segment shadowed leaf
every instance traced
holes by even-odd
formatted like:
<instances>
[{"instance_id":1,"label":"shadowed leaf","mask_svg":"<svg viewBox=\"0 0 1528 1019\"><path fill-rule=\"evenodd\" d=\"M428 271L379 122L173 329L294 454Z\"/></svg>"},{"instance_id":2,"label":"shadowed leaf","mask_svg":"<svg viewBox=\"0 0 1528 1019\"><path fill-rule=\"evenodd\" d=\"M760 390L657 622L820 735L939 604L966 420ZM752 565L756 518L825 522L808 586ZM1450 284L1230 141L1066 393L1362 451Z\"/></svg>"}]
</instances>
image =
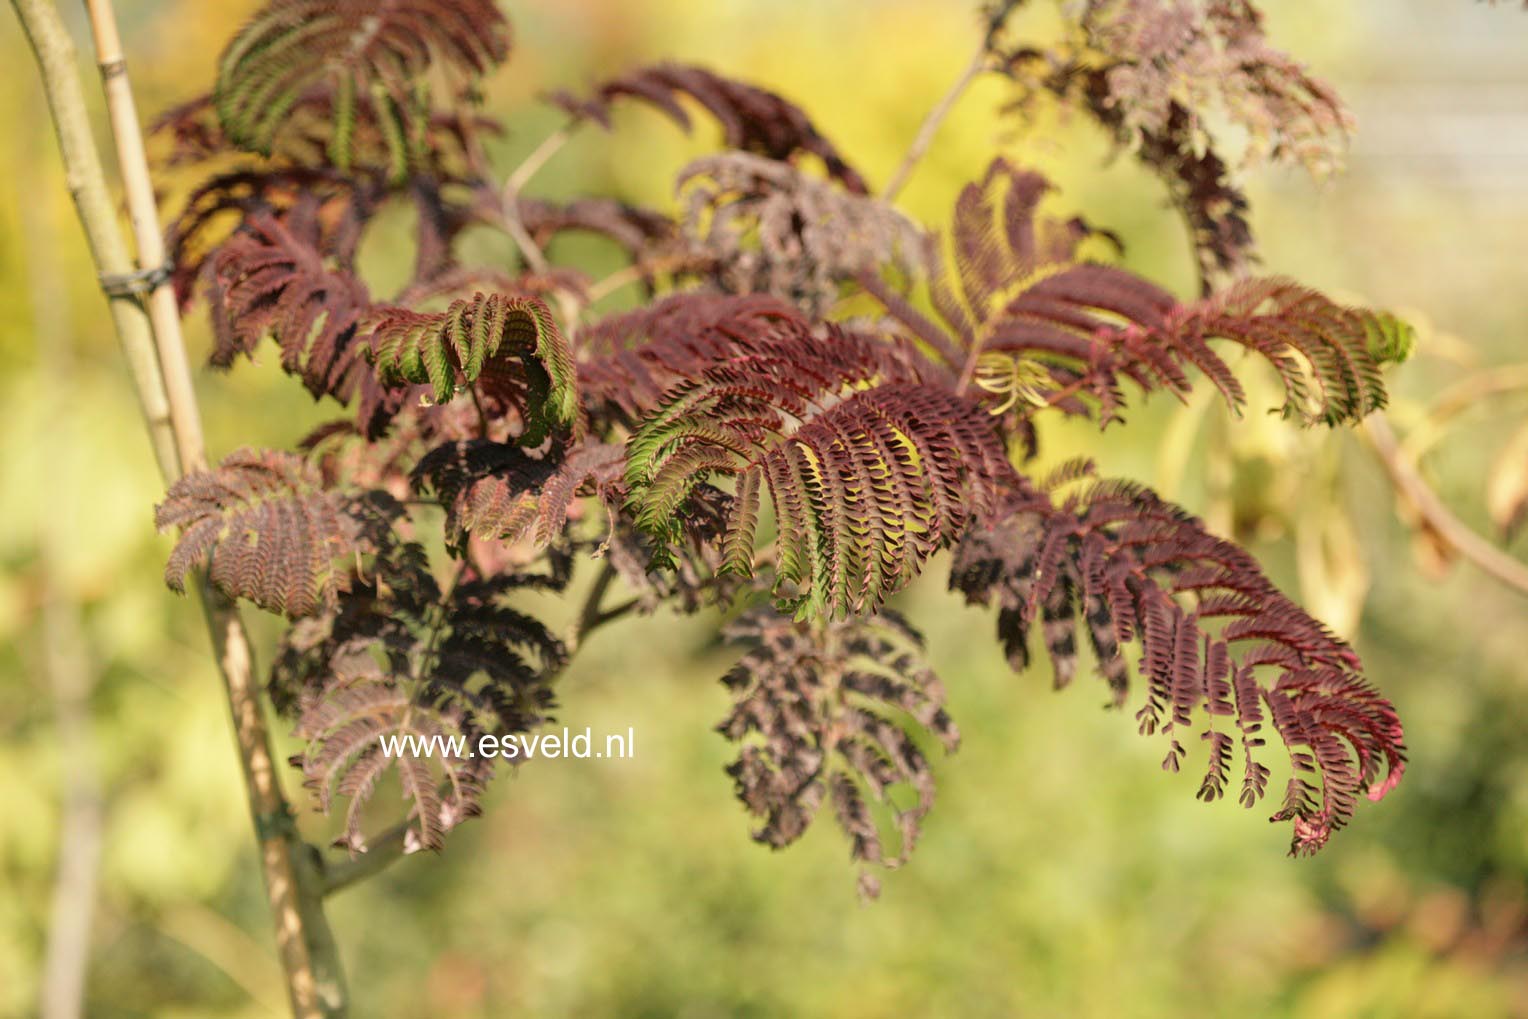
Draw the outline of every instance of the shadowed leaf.
<instances>
[{"instance_id":1,"label":"shadowed leaf","mask_svg":"<svg viewBox=\"0 0 1528 1019\"><path fill-rule=\"evenodd\" d=\"M908 859L935 798L933 771L913 732L922 730L951 752L959 745L958 730L945 712L943 686L923 659L923 639L902 617L888 610L876 616L812 628L765 610L751 612L726 628L727 639L751 648L723 679L735 699L734 708L717 730L739 746L739 756L727 769L747 810L763 822L753 837L778 850L801 837L826 801L850 844L851 860L895 869ZM902 806L892 792L909 787L916 798ZM896 835L888 840L875 814L885 815Z\"/></svg>"}]
</instances>

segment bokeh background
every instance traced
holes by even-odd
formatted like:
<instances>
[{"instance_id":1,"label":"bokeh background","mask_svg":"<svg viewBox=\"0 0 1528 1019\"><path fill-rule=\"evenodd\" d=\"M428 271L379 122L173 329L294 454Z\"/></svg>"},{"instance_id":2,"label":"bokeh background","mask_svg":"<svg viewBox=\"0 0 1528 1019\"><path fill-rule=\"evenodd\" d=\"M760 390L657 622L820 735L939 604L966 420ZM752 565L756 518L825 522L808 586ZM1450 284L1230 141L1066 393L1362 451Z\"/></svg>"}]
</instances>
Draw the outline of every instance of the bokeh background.
<instances>
[{"instance_id":1,"label":"bokeh background","mask_svg":"<svg viewBox=\"0 0 1528 1019\"><path fill-rule=\"evenodd\" d=\"M991 619L944 594L942 562L903 600L925 627L966 740L939 768L940 799L912 865L887 879L880 902L860 904L840 839L826 825L783 854L754 845L722 770L730 750L709 728L726 710L713 619L635 619L600 633L561 684L564 722L640 733L637 760L533 763L492 790L486 817L456 832L443 858L411 858L332 901L358 1017L1059 1016L1508 1017L1528 1013L1528 600L1418 545L1359 436L1301 436L1268 419L1229 430L1218 409L1156 401L1106 438L1058 430L1055 455L1091 450L1106 471L1152 480L1254 547L1277 580L1348 631L1407 724L1413 766L1404 784L1312 860L1287 860L1285 832L1254 812L1194 800L1195 777L1160 772L1161 750L1089 687L1053 696L1044 666L1014 677L990 638ZM159 578L168 540L152 533L155 473L72 211L24 41L9 14L0 18L0 479L0 1016L34 1015L55 895L95 895L87 995L89 1016L231 1018L281 1015L284 1003L223 701L194 603L168 595ZM1267 269L1407 314L1423 337L1418 356L1394 373L1394 421L1403 432L1452 381L1528 359L1528 15L1513 6L1431 0L1280 1L1268 5L1271 34L1340 86L1361 122L1347 174L1320 185L1293 171L1259 171L1250 184ZM874 183L887 180L928 107L966 63L978 29L968 5L941 0L524 0L509 4L517 50L487 96L511 129L500 150L506 172L559 121L534 96L665 56L711 64L795 97ZM1182 232L1155 182L1080 120L1018 130L995 114L1009 92L993 81L968 94L905 195L904 209L935 226L996 150L1056 176L1059 208L1080 209L1125 237L1129 264L1189 295L1192 273ZM215 54L253 0L120 0L126 43L146 115L207 87ZM585 131L534 182L532 194L600 190L668 208L673 171L716 141L633 109L610 135ZM267 359L230 375L198 374L212 449L290 444L324 414ZM1468 522L1487 530L1482 493L1499 443L1528 410L1524 397L1469 408L1426 464L1431 481ZM407 252L383 243L370 258L379 279L402 274ZM59 846L71 808L74 869L59 880ZM598 268L612 256L594 244L557 255ZM198 314L193 353L207 350Z\"/></svg>"}]
</instances>

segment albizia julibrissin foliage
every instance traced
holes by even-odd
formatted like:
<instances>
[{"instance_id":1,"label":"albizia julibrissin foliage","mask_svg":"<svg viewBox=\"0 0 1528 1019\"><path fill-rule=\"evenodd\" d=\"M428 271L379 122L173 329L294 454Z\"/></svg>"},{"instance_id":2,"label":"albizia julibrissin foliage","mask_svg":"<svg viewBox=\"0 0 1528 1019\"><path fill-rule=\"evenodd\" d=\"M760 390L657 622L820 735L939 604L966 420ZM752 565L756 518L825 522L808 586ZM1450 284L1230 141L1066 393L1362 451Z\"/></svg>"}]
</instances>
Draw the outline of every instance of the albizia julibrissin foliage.
<instances>
[{"instance_id":1,"label":"albizia julibrissin foliage","mask_svg":"<svg viewBox=\"0 0 1528 1019\"><path fill-rule=\"evenodd\" d=\"M1341 305L1288 279L1239 276L1195 302L1082 253L1119 240L1081 219L1042 215L1052 185L1001 157L964 191L937 241L879 199L800 107L774 92L697 68L668 65L622 73L581 99L555 94L571 123L604 123L616 100L643 100L686 127L694 110L716 117L731 151L676 170L690 203L678 218L591 194L560 204L504 192L485 161L481 139L499 128L474 108L477 77L508 56L509 27L491 3L419 0L377 8L334 0L277 0L229 44L212 96L185 104L164 121L172 165L206 169L171 229L183 294L210 304L220 368L275 341L283 369L348 412L288 452L244 451L171 487L158 524L182 530L166 576L178 589L188 569L206 568L221 589L293 619L271 675L271 696L307 743L296 760L322 809L348 799L341 845L364 852L363 807L390 770L407 798L411 846L433 847L477 806L492 763L467 755L424 762L382 755L380 736L502 736L531 730L552 718L556 677L588 632L633 610L738 608L723 634L747 648L724 680L736 703L719 730L740 747L729 772L765 843L783 847L830 809L862 866L904 862L934 801L933 748L959 739L915 626L884 604L947 550L953 590L997 609L997 637L1015 669L1027 669L1036 628L1062 687L1079 669L1079 627L1115 704L1136 703L1140 731L1163 737L1172 771L1202 745L1201 798L1260 803L1275 775L1285 782L1273 819L1293 822L1295 851L1313 850L1402 777L1405 747L1396 711L1366 682L1355 652L1271 585L1251 556L1136 482L1099 480L1087 462L1035 474L1047 419L1064 414L1117 423L1134 399L1213 385L1236 415L1249 403L1238 374L1256 363L1283 382L1282 415L1301 426L1344 426L1385 405L1382 365L1405 356L1410 331L1387 314ZM1208 22L1143 1L1085 5L1078 31L1116 62L1068 71L1103 75L1118 130L1158 139L1211 83L1192 78L1236 60L1238 110L1271 122L1276 154L1344 122L1297 99L1327 96L1263 46L1251 4L1214 5ZM547 261L542 248L567 230L600 233L626 252L646 300L616 315L591 312L589 279ZM417 213L415 272L398 294L379 298L356 271L372 218L398 201ZM520 266L462 265L457 242L469 226L504 229L526 256ZM569 640L534 616L592 558L598 571ZM1119 20L1124 9L1178 23L1178 35L1130 35ZM1167 80L1148 58L1173 42L1198 56Z\"/></svg>"}]
</instances>

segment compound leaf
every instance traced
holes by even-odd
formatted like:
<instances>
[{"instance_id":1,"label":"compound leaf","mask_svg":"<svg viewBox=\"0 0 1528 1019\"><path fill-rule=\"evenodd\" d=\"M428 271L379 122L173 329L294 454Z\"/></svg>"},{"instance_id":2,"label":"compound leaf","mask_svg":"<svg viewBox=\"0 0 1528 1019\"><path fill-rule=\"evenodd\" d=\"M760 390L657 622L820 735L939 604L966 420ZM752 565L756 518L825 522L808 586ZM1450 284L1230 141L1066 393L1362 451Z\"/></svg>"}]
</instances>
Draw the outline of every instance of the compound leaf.
<instances>
[{"instance_id":1,"label":"compound leaf","mask_svg":"<svg viewBox=\"0 0 1528 1019\"><path fill-rule=\"evenodd\" d=\"M516 404L526 420L522 443L528 446L540 445L553 426L572 427L577 423L578 403L574 361L566 341L545 304L538 298L477 293L471 300L457 300L443 313L421 313L398 307L380 310L369 338L370 355L384 384L420 383L429 385L436 403L448 401L461 386L481 381L483 391Z\"/></svg>"},{"instance_id":2,"label":"compound leaf","mask_svg":"<svg viewBox=\"0 0 1528 1019\"><path fill-rule=\"evenodd\" d=\"M561 91L548 98L576 118L590 119L609 127L610 110L617 99L629 98L643 101L663 113L687 131L692 123L679 98L687 96L700 104L723 127L725 147L787 162L800 151L821 157L829 174L851 192L866 194L865 182L797 105L766 89L722 76L701 67L664 63L631 72L600 84L586 100Z\"/></svg>"},{"instance_id":3,"label":"compound leaf","mask_svg":"<svg viewBox=\"0 0 1528 1019\"><path fill-rule=\"evenodd\" d=\"M375 551L401 509L380 491L355 499L322 487L321 479L300 457L284 452L242 449L231 455L215 470L191 473L175 482L155 512L158 529L183 528L164 572L169 587L184 592L185 576L191 568L207 563L211 581L231 597L245 597L262 608L296 618L313 614L334 603L352 581L352 571L343 565L361 554Z\"/></svg>"},{"instance_id":4,"label":"compound leaf","mask_svg":"<svg viewBox=\"0 0 1528 1019\"><path fill-rule=\"evenodd\" d=\"M678 539L682 510L695 487L715 476L736 477L736 499L722 540L730 570L752 574L760 491L769 491L776 527L775 595L780 604L806 615L838 615L878 603L909 580L928 556L958 538L971 518L992 504L995 490L1012 469L989 417L944 386L922 381L916 365L881 340L831 327L819 338L798 315L765 312L748 314L716 326L731 341L730 349L674 387L627 442L628 501L638 527L663 542Z\"/></svg>"},{"instance_id":5,"label":"compound leaf","mask_svg":"<svg viewBox=\"0 0 1528 1019\"><path fill-rule=\"evenodd\" d=\"M914 732L924 731L949 752L959 745L959 731L944 710L944 687L923 659L923 638L899 615L886 609L875 616L811 627L766 610L754 610L725 628L726 639L750 646L746 654L723 678L736 703L717 730L739 746L738 758L726 768L746 809L763 822L753 837L774 848L786 847L805 833L824 801L830 802L839 827L850 842L853 861L895 869L908 859L935 798L933 770ZM871 807L888 816L896 838L888 840ZM915 798L902 806L892 792L910 788Z\"/></svg>"},{"instance_id":6,"label":"compound leaf","mask_svg":"<svg viewBox=\"0 0 1528 1019\"><path fill-rule=\"evenodd\" d=\"M1314 852L1351 819L1360 791L1377 801L1399 782L1405 767L1404 736L1395 708L1363 680L1359 659L1349 647L1275 588L1246 551L1207 532L1198 520L1137 484L1095 481L1059 504L1038 490L1024 488L1006 514L972 531L956 550L950 585L973 602L999 604L998 633L1016 670L1028 667L1027 634L1039 621L1059 689L1072 681L1077 663L1077 617L1082 616L1099 670L1120 706L1129 694L1129 670L1120 648L1133 641L1141 647L1139 668L1147 695L1136 716L1143 734L1161 731L1171 742L1164 768L1177 771L1186 752L1177 738L1202 711L1210 761L1198 795L1208 802L1225 794L1234 743L1242 749L1241 803L1249 808L1263 797L1271 771L1258 760L1266 721L1288 746L1292 775L1274 821L1293 821L1292 853ZM1277 674L1271 684L1260 681L1262 670Z\"/></svg>"},{"instance_id":7,"label":"compound leaf","mask_svg":"<svg viewBox=\"0 0 1528 1019\"><path fill-rule=\"evenodd\" d=\"M316 91L324 95L334 127L330 152L338 164L346 164L359 108L370 109L377 126L397 137L388 148L402 153L404 136L429 117L423 78L431 66L440 66L469 77L481 76L508 56L509 27L493 0L274 0L253 16L222 52L212 100L227 138L237 146L270 155L294 108Z\"/></svg>"}]
</instances>

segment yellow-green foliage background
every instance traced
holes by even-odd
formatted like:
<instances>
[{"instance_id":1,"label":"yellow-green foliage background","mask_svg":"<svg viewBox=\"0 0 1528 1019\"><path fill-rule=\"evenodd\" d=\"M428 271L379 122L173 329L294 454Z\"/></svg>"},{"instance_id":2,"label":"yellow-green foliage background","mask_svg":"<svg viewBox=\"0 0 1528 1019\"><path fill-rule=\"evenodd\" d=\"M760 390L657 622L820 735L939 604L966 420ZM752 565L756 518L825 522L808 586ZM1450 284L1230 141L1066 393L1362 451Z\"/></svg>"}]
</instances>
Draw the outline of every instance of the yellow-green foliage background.
<instances>
[{"instance_id":1,"label":"yellow-green foliage background","mask_svg":"<svg viewBox=\"0 0 1528 1019\"><path fill-rule=\"evenodd\" d=\"M939 770L941 798L912 866L888 878L881 902L859 904L841 841L825 827L780 855L755 846L721 769L729 749L709 728L725 709L713 620L633 619L598 635L561 684L564 722L639 731L637 760L533 763L494 787L486 817L459 830L442 858L411 858L332 904L359 1017L579 1016L1094 1017L1202 1016L1481 1017L1528 1015L1525 903L1528 833L1528 603L1461 564L1442 577L1419 568L1389 489L1356 436L1306 440L1252 414L1234 447L1240 466L1231 515L1202 466L1209 438L1185 444L1174 407L1159 399L1100 444L1076 430L1055 434L1058 451L1094 449L1106 470L1153 479L1189 453L1178 495L1193 509L1234 520L1279 581L1338 617L1358 606L1338 581L1367 575L1371 587L1354 637L1376 682L1399 704L1413 752L1409 778L1312 862L1285 859L1285 831L1234 805L1195 802L1193 777L1162 774L1161 751L1087 684L1056 697L1043 666L1017 678L1005 670L984 615L943 594L943 562L904 601L926 628L966 742ZM0 1016L33 1014L49 915L64 774L46 668L42 604L57 596L55 643L83 654L93 681L88 730L105 807L99 905L90 944L90 1016L274 1016L283 1001L222 699L194 604L165 593L158 574L169 541L152 533L155 474L76 226L24 42L8 14L0 34L0 409ZM1523 360L1528 309L1528 17L1510 4L1270 2L1272 33L1347 91L1363 124L1347 176L1319 186L1290 171L1258 173L1252 187L1267 269L1411 315L1422 331L1422 352L1394 375L1397 423L1404 428L1431 394L1473 369ZM518 46L488 96L512 130L501 150L506 171L558 122L533 96L666 55L705 62L798 98L874 183L886 181L927 108L965 64L977 31L967 4L936 0L529 0L510 4ZM934 225L997 149L1056 175L1062 206L1121 233L1131 265L1187 294L1191 275L1181 232L1154 183L1080 122L1018 133L994 115L1007 90L994 81L968 95L904 197L907 210ZM214 55L251 0L120 0L128 52L146 113L207 87ZM715 138L687 138L652 113L628 110L612 136L586 131L536 180L532 192L602 191L666 205L673 171ZM213 450L292 442L321 414L267 357L259 366L198 375ZM1481 489L1496 445L1525 406L1508 400L1472 415L1429 465L1437 486L1469 522L1485 528ZM378 279L397 278L407 265L400 223L368 256ZM1297 569L1297 536L1332 534L1326 571ZM561 253L602 268L611 254L593 246ZM191 338L198 358L207 342L199 314Z\"/></svg>"}]
</instances>

